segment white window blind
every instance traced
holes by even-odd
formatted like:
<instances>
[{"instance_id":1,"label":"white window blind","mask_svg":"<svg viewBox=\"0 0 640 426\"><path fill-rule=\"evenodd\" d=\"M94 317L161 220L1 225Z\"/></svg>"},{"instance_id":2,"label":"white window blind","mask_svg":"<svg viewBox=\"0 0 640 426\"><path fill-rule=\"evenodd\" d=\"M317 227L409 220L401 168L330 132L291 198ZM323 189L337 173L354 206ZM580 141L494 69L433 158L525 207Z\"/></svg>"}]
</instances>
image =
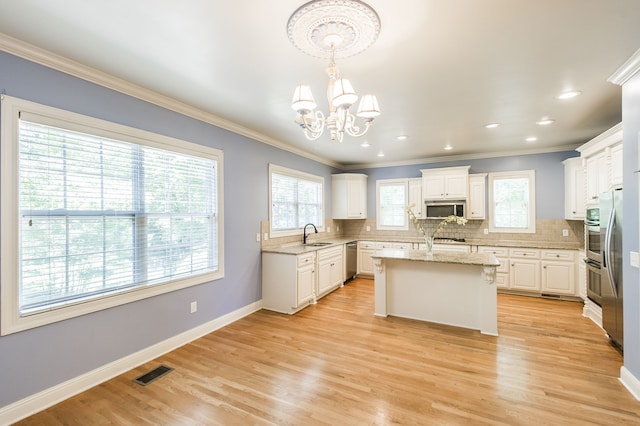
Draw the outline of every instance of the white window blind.
<instances>
[{"instance_id":1,"label":"white window blind","mask_svg":"<svg viewBox=\"0 0 640 426\"><path fill-rule=\"evenodd\" d=\"M216 161L116 140L21 119L19 123L19 310L22 315L139 287L162 283L184 276L218 270L217 236Z\"/></svg>"},{"instance_id":2,"label":"white window blind","mask_svg":"<svg viewBox=\"0 0 640 426\"><path fill-rule=\"evenodd\" d=\"M490 186L490 229L494 232L519 232L530 233L535 232L535 176L533 171L518 171L514 172L505 172L493 173L489 174Z\"/></svg>"},{"instance_id":3,"label":"white window blind","mask_svg":"<svg viewBox=\"0 0 640 426\"><path fill-rule=\"evenodd\" d=\"M271 202L270 219L272 232L287 231L297 231L303 228L305 224L310 223L321 226L323 222L323 178L272 165L270 169L270 196Z\"/></svg>"},{"instance_id":4,"label":"white window blind","mask_svg":"<svg viewBox=\"0 0 640 426\"><path fill-rule=\"evenodd\" d=\"M377 180L378 204L377 229L383 230L386 229L407 229L408 219L406 211L408 192L408 179L393 179L391 180Z\"/></svg>"}]
</instances>

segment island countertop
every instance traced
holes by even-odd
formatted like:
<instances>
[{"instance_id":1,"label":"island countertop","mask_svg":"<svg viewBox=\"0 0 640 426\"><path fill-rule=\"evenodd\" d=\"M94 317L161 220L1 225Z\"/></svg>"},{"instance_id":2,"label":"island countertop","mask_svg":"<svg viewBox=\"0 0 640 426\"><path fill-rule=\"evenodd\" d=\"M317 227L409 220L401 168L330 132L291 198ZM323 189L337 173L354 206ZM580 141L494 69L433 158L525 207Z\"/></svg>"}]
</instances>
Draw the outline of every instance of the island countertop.
<instances>
[{"instance_id":1,"label":"island countertop","mask_svg":"<svg viewBox=\"0 0 640 426\"><path fill-rule=\"evenodd\" d=\"M447 252L441 253L433 253L432 257L428 258L425 250L382 249L376 251L371 256L372 258L389 259L395 259L442 263L449 263L475 265L490 266L498 267L500 263L492 253L451 253Z\"/></svg>"}]
</instances>

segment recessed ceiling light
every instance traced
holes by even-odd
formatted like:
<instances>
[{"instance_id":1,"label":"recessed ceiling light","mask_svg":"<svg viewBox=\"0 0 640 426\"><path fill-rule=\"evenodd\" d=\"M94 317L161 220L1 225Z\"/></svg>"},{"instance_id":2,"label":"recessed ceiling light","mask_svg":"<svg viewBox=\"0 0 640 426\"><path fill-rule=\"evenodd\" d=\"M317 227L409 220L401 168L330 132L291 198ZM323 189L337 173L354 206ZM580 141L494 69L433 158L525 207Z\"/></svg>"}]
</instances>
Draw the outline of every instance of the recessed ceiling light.
<instances>
[{"instance_id":1,"label":"recessed ceiling light","mask_svg":"<svg viewBox=\"0 0 640 426\"><path fill-rule=\"evenodd\" d=\"M532 142L537 141L537 137L533 136L529 137L528 137L524 140L527 142Z\"/></svg>"},{"instance_id":2,"label":"recessed ceiling light","mask_svg":"<svg viewBox=\"0 0 640 426\"><path fill-rule=\"evenodd\" d=\"M560 100L564 100L573 98L582 94L582 92L578 90L573 90L575 91L567 91L560 94L555 97L556 99Z\"/></svg>"},{"instance_id":3,"label":"recessed ceiling light","mask_svg":"<svg viewBox=\"0 0 640 426\"><path fill-rule=\"evenodd\" d=\"M490 123L483 126L488 129L492 129L500 126L500 123Z\"/></svg>"},{"instance_id":4,"label":"recessed ceiling light","mask_svg":"<svg viewBox=\"0 0 640 426\"><path fill-rule=\"evenodd\" d=\"M544 117L535 123L538 125L539 125L543 126L552 124L555 120L552 119L547 117Z\"/></svg>"},{"instance_id":5,"label":"recessed ceiling light","mask_svg":"<svg viewBox=\"0 0 640 426\"><path fill-rule=\"evenodd\" d=\"M381 151L376 155L379 157L383 157L385 156L383 152Z\"/></svg>"},{"instance_id":6,"label":"recessed ceiling light","mask_svg":"<svg viewBox=\"0 0 640 426\"><path fill-rule=\"evenodd\" d=\"M444 150L451 150L454 148L449 144L447 144L444 148Z\"/></svg>"},{"instance_id":7,"label":"recessed ceiling light","mask_svg":"<svg viewBox=\"0 0 640 426\"><path fill-rule=\"evenodd\" d=\"M363 141L360 146L366 148L370 147L370 145L368 141Z\"/></svg>"},{"instance_id":8,"label":"recessed ceiling light","mask_svg":"<svg viewBox=\"0 0 640 426\"><path fill-rule=\"evenodd\" d=\"M402 140L406 140L408 139L408 135L400 135L396 137L396 139L402 141Z\"/></svg>"}]
</instances>

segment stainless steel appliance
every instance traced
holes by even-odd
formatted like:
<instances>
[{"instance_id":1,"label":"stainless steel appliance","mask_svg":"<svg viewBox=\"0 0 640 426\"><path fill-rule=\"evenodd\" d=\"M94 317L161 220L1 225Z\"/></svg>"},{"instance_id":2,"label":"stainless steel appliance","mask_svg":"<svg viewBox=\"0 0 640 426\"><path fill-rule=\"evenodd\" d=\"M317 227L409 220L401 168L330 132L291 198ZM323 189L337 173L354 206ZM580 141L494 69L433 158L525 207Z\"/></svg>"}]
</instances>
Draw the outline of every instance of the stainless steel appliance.
<instances>
[{"instance_id":1,"label":"stainless steel appliance","mask_svg":"<svg viewBox=\"0 0 640 426\"><path fill-rule=\"evenodd\" d=\"M601 241L600 218L600 211L599 207L596 207L587 209L585 224L586 252L587 258L596 261L600 263L602 259L601 252Z\"/></svg>"},{"instance_id":2,"label":"stainless steel appliance","mask_svg":"<svg viewBox=\"0 0 640 426\"><path fill-rule=\"evenodd\" d=\"M600 221L602 248L601 299L603 327L608 334L612 343L622 349L623 345L623 283L622 268L623 264L622 241L622 189L601 194L599 198L600 212Z\"/></svg>"},{"instance_id":3,"label":"stainless steel appliance","mask_svg":"<svg viewBox=\"0 0 640 426\"><path fill-rule=\"evenodd\" d=\"M465 213L465 201L429 201L425 201L426 213L426 219L441 219L454 215L452 216L464 217Z\"/></svg>"},{"instance_id":4,"label":"stainless steel appliance","mask_svg":"<svg viewBox=\"0 0 640 426\"><path fill-rule=\"evenodd\" d=\"M346 265L346 281L348 281L355 277L357 270L357 243L358 242L355 241L346 243L345 253Z\"/></svg>"}]
</instances>

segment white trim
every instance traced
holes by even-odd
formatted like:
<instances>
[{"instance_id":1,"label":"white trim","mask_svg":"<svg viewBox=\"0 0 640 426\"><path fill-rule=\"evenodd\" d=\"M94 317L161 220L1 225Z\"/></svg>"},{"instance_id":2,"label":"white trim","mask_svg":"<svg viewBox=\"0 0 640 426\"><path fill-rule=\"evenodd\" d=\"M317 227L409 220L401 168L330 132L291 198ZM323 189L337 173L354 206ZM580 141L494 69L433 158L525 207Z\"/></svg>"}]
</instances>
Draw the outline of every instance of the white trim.
<instances>
[{"instance_id":1,"label":"white trim","mask_svg":"<svg viewBox=\"0 0 640 426\"><path fill-rule=\"evenodd\" d=\"M56 54L4 34L0 33L0 50L47 67L139 99L195 119L272 146L336 168L341 168L340 164L286 144L280 141L226 119L140 86Z\"/></svg>"},{"instance_id":2,"label":"white trim","mask_svg":"<svg viewBox=\"0 0 640 426\"><path fill-rule=\"evenodd\" d=\"M409 178L399 178L397 179L382 179L376 180L376 230L386 230L390 231L407 230L409 229L408 224L409 223L408 214L404 213L404 221L403 225L397 226L381 225L380 220L382 216L380 209L381 209L380 192L381 187L390 185L397 186L404 186L404 195L403 212L408 204L408 184Z\"/></svg>"},{"instance_id":3,"label":"white trim","mask_svg":"<svg viewBox=\"0 0 640 426\"><path fill-rule=\"evenodd\" d=\"M587 298L584 302L583 312L583 316L593 321L598 327L602 328L602 311L601 307L594 302Z\"/></svg>"},{"instance_id":4,"label":"white trim","mask_svg":"<svg viewBox=\"0 0 640 426\"><path fill-rule=\"evenodd\" d=\"M595 153L599 152L607 147L622 141L623 123L621 122L600 134L579 147L575 150L581 153L581 157L588 157Z\"/></svg>"},{"instance_id":5,"label":"white trim","mask_svg":"<svg viewBox=\"0 0 640 426\"><path fill-rule=\"evenodd\" d=\"M636 377L623 365L620 370L620 376L619 380L634 397L640 402L640 380Z\"/></svg>"},{"instance_id":6,"label":"white trim","mask_svg":"<svg viewBox=\"0 0 640 426\"><path fill-rule=\"evenodd\" d=\"M619 85L623 85L627 81L640 70L640 48L634 54L611 75L606 81Z\"/></svg>"},{"instance_id":7,"label":"white trim","mask_svg":"<svg viewBox=\"0 0 640 426\"><path fill-rule=\"evenodd\" d=\"M494 172L488 173L489 201L489 233L536 233L536 187L535 170L520 170L518 171ZM529 220L529 226L526 228L517 228L495 227L494 214L495 206L494 199L493 186L495 178L503 179L510 178L528 178L529 186L529 204L528 208Z\"/></svg>"},{"instance_id":8,"label":"white trim","mask_svg":"<svg viewBox=\"0 0 640 426\"><path fill-rule=\"evenodd\" d=\"M0 409L0 425L11 424L45 409L128 371L217 330L259 310L262 308L262 300L252 303L220 317L146 348L59 384L1 408Z\"/></svg>"}]
</instances>

